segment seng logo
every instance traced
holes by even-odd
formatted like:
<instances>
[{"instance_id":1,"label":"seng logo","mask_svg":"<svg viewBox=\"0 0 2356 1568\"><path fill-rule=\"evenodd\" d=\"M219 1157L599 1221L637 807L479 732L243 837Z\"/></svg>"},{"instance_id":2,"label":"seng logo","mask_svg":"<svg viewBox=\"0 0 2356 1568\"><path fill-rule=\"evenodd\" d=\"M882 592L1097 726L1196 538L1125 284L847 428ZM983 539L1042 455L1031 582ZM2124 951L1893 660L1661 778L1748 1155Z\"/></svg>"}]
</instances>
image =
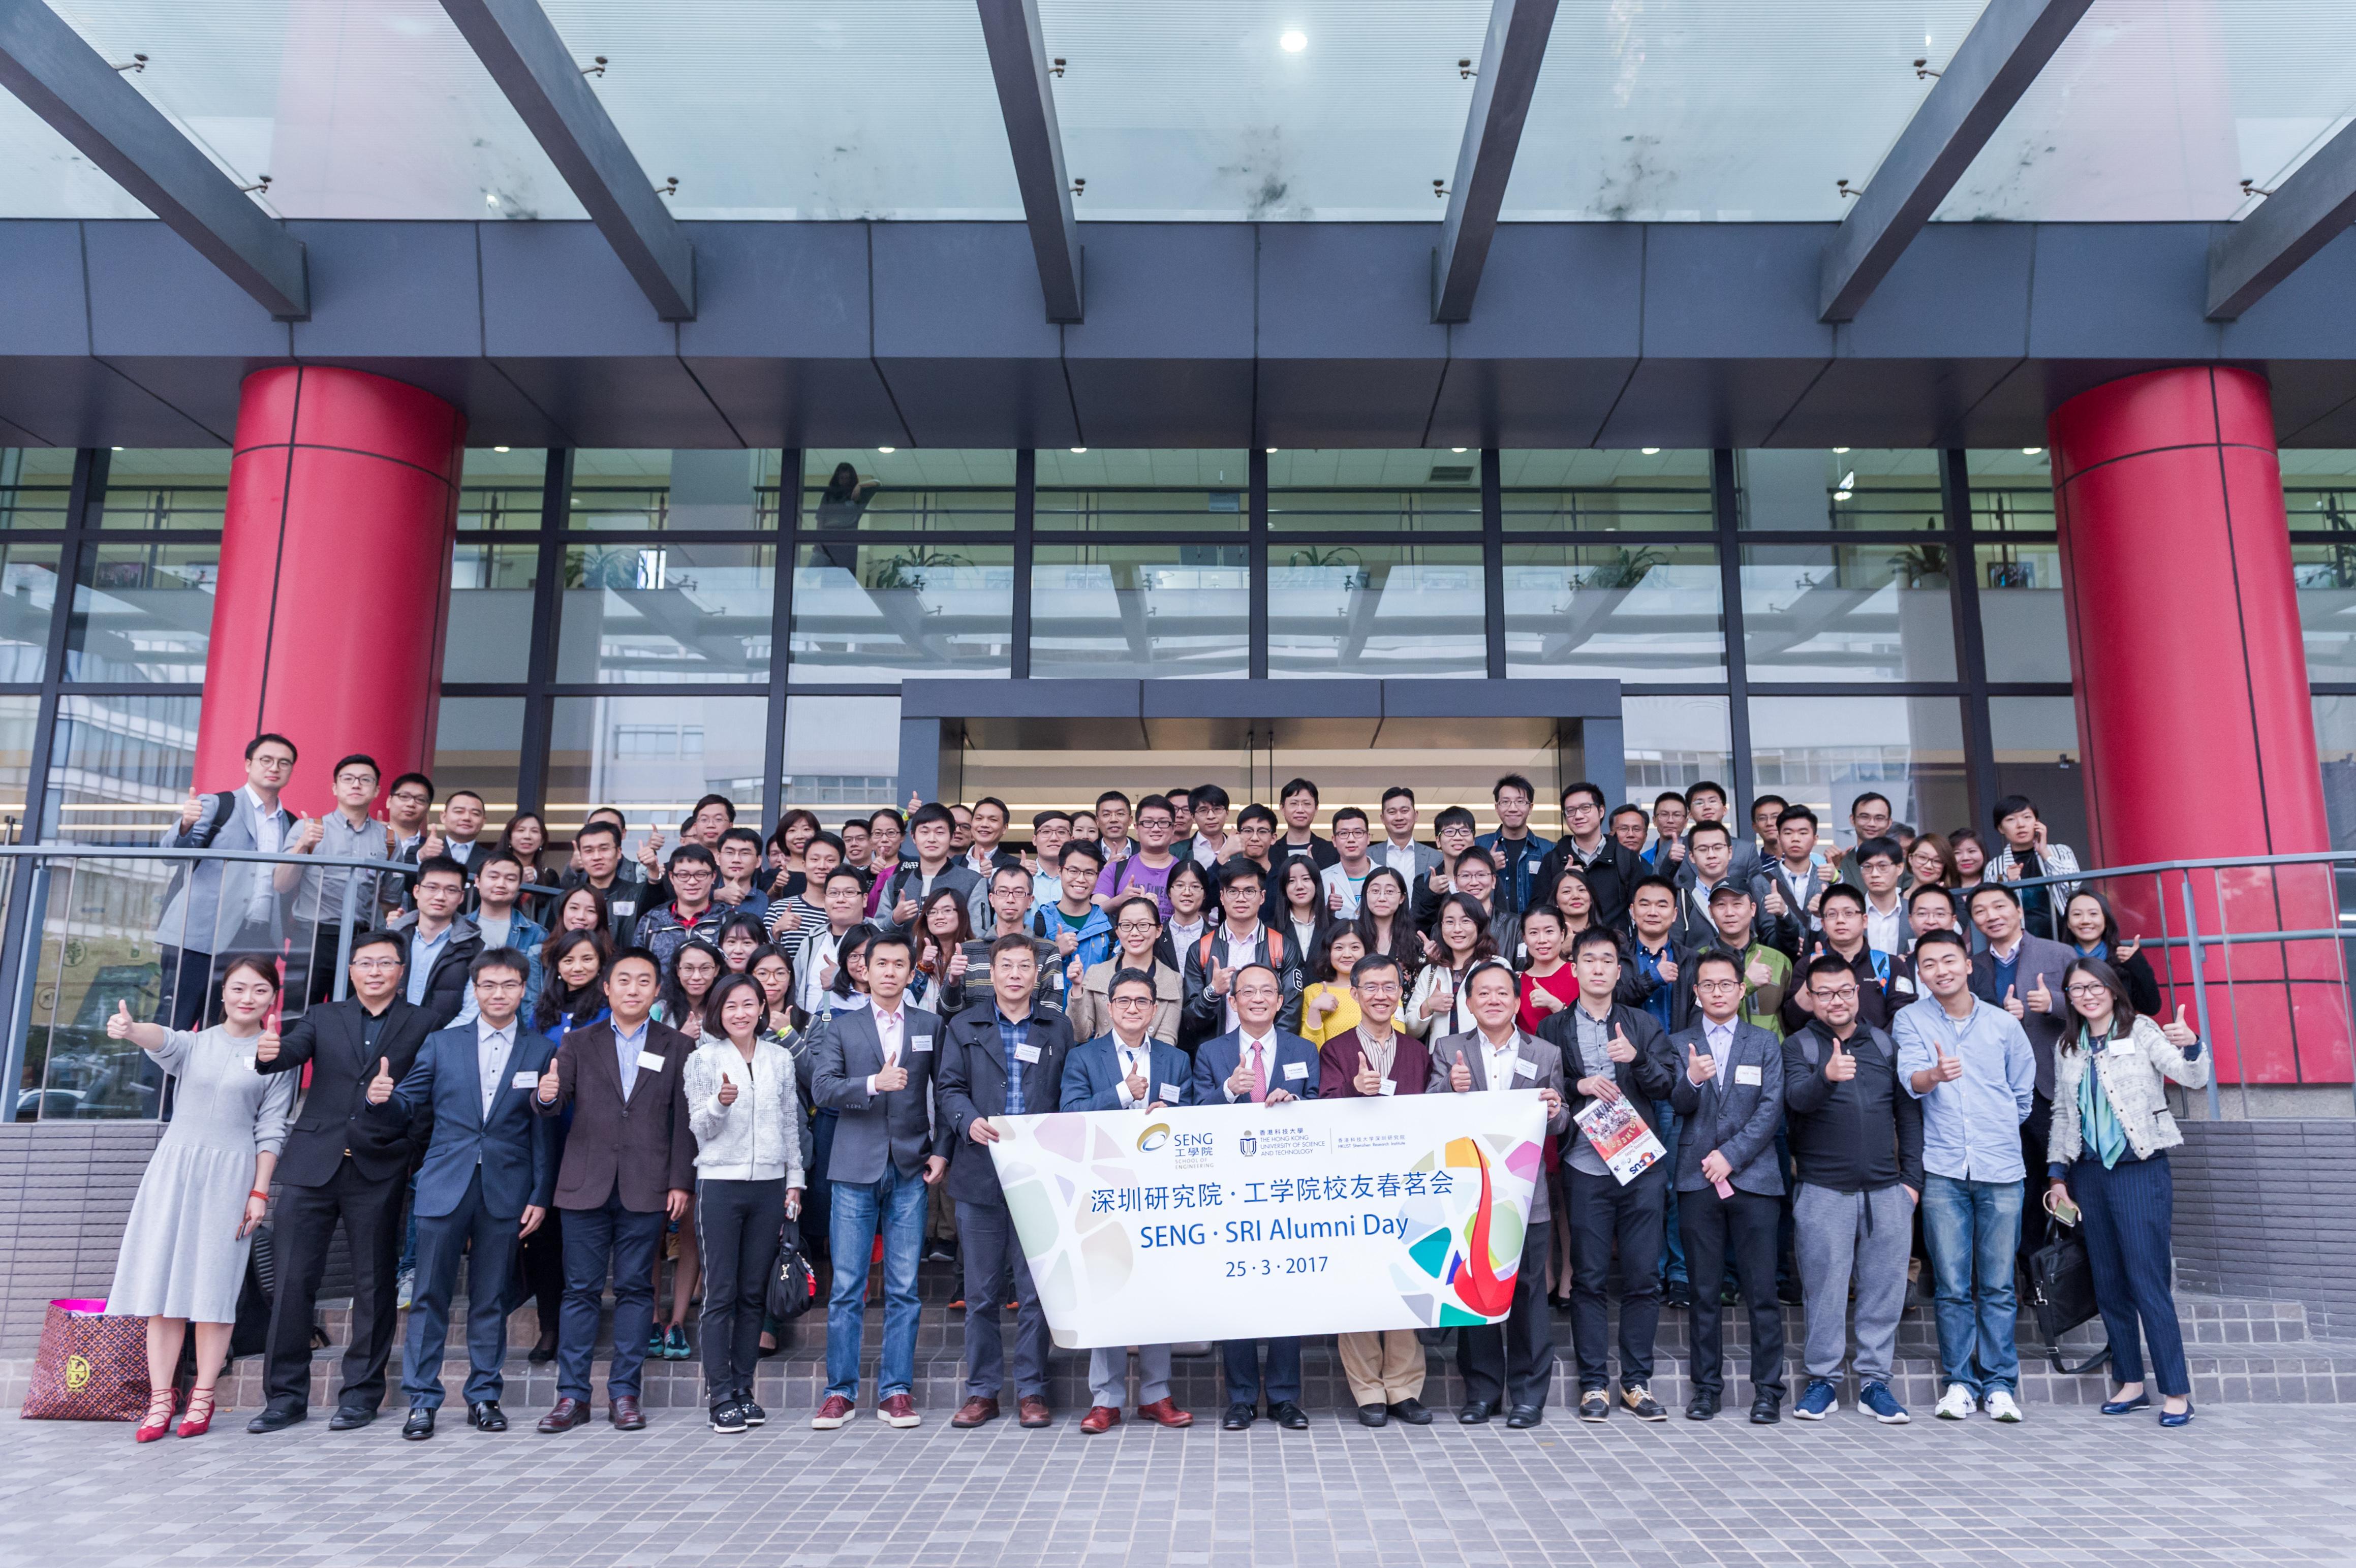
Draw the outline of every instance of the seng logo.
<instances>
[{"instance_id":1,"label":"seng logo","mask_svg":"<svg viewBox=\"0 0 2356 1568\"><path fill-rule=\"evenodd\" d=\"M1141 1153L1151 1153L1165 1146L1171 1139L1171 1129L1168 1124L1156 1123L1145 1128L1137 1140L1135 1147Z\"/></svg>"}]
</instances>

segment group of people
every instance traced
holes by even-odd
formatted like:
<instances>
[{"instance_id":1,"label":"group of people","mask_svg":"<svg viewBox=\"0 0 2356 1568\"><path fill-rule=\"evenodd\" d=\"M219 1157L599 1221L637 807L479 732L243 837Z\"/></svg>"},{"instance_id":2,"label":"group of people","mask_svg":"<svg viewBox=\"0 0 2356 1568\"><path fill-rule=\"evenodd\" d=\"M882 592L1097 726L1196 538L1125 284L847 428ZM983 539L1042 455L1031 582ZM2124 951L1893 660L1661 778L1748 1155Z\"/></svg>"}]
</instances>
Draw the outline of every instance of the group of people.
<instances>
[{"instance_id":1,"label":"group of people","mask_svg":"<svg viewBox=\"0 0 2356 1568\"><path fill-rule=\"evenodd\" d=\"M1783 1301L1805 1310L1799 1420L1830 1415L1851 1376L1857 1407L1886 1424L1910 1419L1889 1384L1920 1235L1934 1292L1943 1418L2019 1421L2014 1273L2034 1205L2084 1232L2117 1381L2104 1413L2149 1409L2145 1344L2167 1426L2190 1420L2190 1382L2169 1281L2169 1083L2201 1087L2211 1065L2180 1010L2165 1021L2150 963L2022 797L1997 802L1991 837L1910 833L1878 794L1852 803L1853 847L1828 848L1811 808L1765 796L1738 835L1715 784L1617 808L1590 783L1563 789L1558 840L1530 832L1534 786L1510 774L1494 788L1494 829L1453 805L1423 823L1410 788L1324 816L1312 781L1288 782L1274 810L1206 785L1036 814L1020 848L1002 802L911 803L830 827L795 808L764 837L713 795L626 858L621 813L592 812L560 873L530 812L485 848L481 805L431 814L430 780L395 779L380 822L374 760L340 760L327 824L280 806L295 749L259 736L241 789L190 798L173 839L384 865L195 865L172 896L230 914L171 923L164 1017L108 1020L179 1085L122 1244L112 1310L148 1317L152 1399L140 1440L169 1432L187 1328L198 1349L181 1436L208 1428L253 1228L273 1215L279 1263L259 1433L306 1418L315 1305L337 1223L350 1238L354 1310L332 1429L378 1417L402 1305L406 1436L431 1438L463 1270L468 1424L500 1431L508 1310L530 1293L560 1383L543 1434L587 1423L605 1296L613 1296L607 1419L638 1430L643 1360L701 1352L714 1431L761 1425L754 1369L785 1332L766 1307L786 1247L808 1251L826 1302L826 1382L812 1426L846 1425L870 1377L881 1421L912 1427L920 1262L954 1257L964 1284L966 1397L950 1424L979 1427L1004 1413L1009 1301L1015 1418L1050 1425L1049 1328L990 1153L1002 1115L1503 1090L1537 1093L1548 1133L1505 1322L1454 1330L1462 1423L1539 1424L1556 1373L1555 1308L1568 1306L1580 1420L1669 1418L1650 1387L1663 1307L1690 1313L1689 1420L1713 1419L1726 1399L1723 1310L1740 1302L1751 1319L1751 1422L1779 1422L1786 1397ZM1361 1422L1427 1424L1425 1346L1413 1332L1344 1333L1335 1347ZM1297 1336L1222 1342L1226 1428L1307 1426ZM1135 1418L1183 1428L1167 1345L1091 1351L1086 1433ZM1577 1125L1595 1102L1615 1102L1660 1141L1663 1158L1617 1172ZM328 914L301 975L283 934L305 903ZM862 1349L869 1275L881 1262L884 1335L872 1370ZM657 1319L665 1258L676 1263L668 1323ZM240 933L208 953L185 944L200 929ZM323 1002L339 952L349 995Z\"/></svg>"}]
</instances>

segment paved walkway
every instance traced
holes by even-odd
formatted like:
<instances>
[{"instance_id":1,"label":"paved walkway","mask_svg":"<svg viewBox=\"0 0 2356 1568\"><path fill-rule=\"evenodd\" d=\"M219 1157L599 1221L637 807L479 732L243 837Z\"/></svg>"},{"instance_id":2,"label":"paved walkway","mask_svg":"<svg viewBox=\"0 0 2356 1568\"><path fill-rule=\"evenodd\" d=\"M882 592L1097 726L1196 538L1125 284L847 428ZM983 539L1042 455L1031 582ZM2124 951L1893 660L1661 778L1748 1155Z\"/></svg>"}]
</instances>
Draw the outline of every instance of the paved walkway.
<instances>
[{"instance_id":1,"label":"paved walkway","mask_svg":"<svg viewBox=\"0 0 2356 1568\"><path fill-rule=\"evenodd\" d=\"M1066 1414L1053 1431L887 1430L870 1417L827 1435L776 1412L766 1428L729 1439L667 1412L642 1435L595 1425L557 1439L521 1430L489 1437L451 1425L428 1445L403 1444L391 1419L355 1434L329 1435L321 1420L269 1438L231 1431L135 1448L126 1427L19 1422L0 1486L0 1565L112 1562L533 1568L574 1563L876 1564L880 1568L998 1563L1076 1568L1141 1565L1638 1565L2085 1564L2356 1563L2356 1411L2246 1406L2203 1413L2190 1430L2164 1435L2148 1421L2037 1410L2021 1428L1934 1423L1882 1430L1847 1409L1824 1424L1582 1426L1556 1417L1532 1434L1447 1425L1369 1432L1321 1417L1310 1434L1167 1432L1130 1425L1087 1439Z\"/></svg>"}]
</instances>

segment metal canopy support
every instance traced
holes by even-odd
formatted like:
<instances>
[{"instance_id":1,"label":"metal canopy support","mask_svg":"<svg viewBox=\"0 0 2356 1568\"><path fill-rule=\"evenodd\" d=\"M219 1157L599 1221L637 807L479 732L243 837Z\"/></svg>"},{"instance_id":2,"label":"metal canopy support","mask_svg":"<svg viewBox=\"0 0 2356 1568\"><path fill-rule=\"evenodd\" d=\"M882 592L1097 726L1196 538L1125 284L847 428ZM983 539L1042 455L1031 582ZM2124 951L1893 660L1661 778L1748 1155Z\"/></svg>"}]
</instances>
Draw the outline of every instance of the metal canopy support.
<instances>
[{"instance_id":1,"label":"metal canopy support","mask_svg":"<svg viewBox=\"0 0 2356 1568\"><path fill-rule=\"evenodd\" d=\"M2093 0L1991 0L1863 190L1825 251L1822 275L1820 319L1828 323L1852 320L2091 5Z\"/></svg>"},{"instance_id":2,"label":"metal canopy support","mask_svg":"<svg viewBox=\"0 0 2356 1568\"><path fill-rule=\"evenodd\" d=\"M0 83L278 319L305 320L310 315L304 248L42 0L0 0Z\"/></svg>"},{"instance_id":3,"label":"metal canopy support","mask_svg":"<svg viewBox=\"0 0 2356 1568\"><path fill-rule=\"evenodd\" d=\"M1469 321L1557 12L1558 0L1494 0L1435 261L1433 320L1441 324Z\"/></svg>"},{"instance_id":4,"label":"metal canopy support","mask_svg":"<svg viewBox=\"0 0 2356 1568\"><path fill-rule=\"evenodd\" d=\"M2248 217L2226 228L2212 243L2210 254L2207 317L2211 320L2236 319L2356 220L2356 123L2344 128L2298 168Z\"/></svg>"},{"instance_id":5,"label":"metal canopy support","mask_svg":"<svg viewBox=\"0 0 2356 1568\"><path fill-rule=\"evenodd\" d=\"M664 321L689 321L696 315L693 256L690 244L537 0L441 0L449 16Z\"/></svg>"},{"instance_id":6,"label":"metal canopy support","mask_svg":"<svg viewBox=\"0 0 2356 1568\"><path fill-rule=\"evenodd\" d=\"M1049 65L1034 0L978 0L978 8L1044 293L1047 321L1076 324L1084 319L1082 257L1052 92Z\"/></svg>"}]
</instances>

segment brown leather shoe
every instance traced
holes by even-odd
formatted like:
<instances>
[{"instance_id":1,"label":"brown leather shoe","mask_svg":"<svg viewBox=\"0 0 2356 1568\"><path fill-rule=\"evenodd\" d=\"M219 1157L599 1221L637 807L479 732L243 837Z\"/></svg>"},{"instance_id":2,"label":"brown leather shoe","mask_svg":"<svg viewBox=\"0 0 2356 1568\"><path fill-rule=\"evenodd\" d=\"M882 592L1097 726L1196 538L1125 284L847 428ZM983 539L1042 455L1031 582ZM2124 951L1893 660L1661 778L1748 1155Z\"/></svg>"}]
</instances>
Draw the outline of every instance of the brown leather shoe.
<instances>
[{"instance_id":1,"label":"brown leather shoe","mask_svg":"<svg viewBox=\"0 0 2356 1568\"><path fill-rule=\"evenodd\" d=\"M822 1403L812 1418L811 1424L814 1429L824 1430L839 1429L848 1423L855 1408L851 1400L840 1395L830 1395Z\"/></svg>"},{"instance_id":2,"label":"brown leather shoe","mask_svg":"<svg viewBox=\"0 0 2356 1568\"><path fill-rule=\"evenodd\" d=\"M1026 1428L1044 1428L1052 1425L1052 1411L1044 1399L1033 1396L1022 1398L1018 1404L1018 1418L1020 1425Z\"/></svg>"},{"instance_id":3,"label":"brown leather shoe","mask_svg":"<svg viewBox=\"0 0 2356 1568\"><path fill-rule=\"evenodd\" d=\"M975 1396L968 1399L952 1418L950 1424L953 1428L969 1429L980 1426L989 1421L999 1417L1001 1413L1000 1403L994 1398Z\"/></svg>"},{"instance_id":4,"label":"brown leather shoe","mask_svg":"<svg viewBox=\"0 0 2356 1568\"><path fill-rule=\"evenodd\" d=\"M609 1396L609 1420L616 1428L622 1431L639 1431L645 1429L647 1424L637 1396Z\"/></svg>"},{"instance_id":5,"label":"brown leather shoe","mask_svg":"<svg viewBox=\"0 0 2356 1568\"><path fill-rule=\"evenodd\" d=\"M564 1432L586 1424L592 1417L586 1402L562 1396L537 1424L539 1433L552 1435Z\"/></svg>"},{"instance_id":6,"label":"brown leather shoe","mask_svg":"<svg viewBox=\"0 0 2356 1568\"><path fill-rule=\"evenodd\" d=\"M886 1424L897 1428L911 1428L920 1424L921 1419L909 1394L900 1393L883 1399L878 1409L878 1415Z\"/></svg>"},{"instance_id":7,"label":"brown leather shoe","mask_svg":"<svg viewBox=\"0 0 2356 1568\"><path fill-rule=\"evenodd\" d=\"M1159 1401L1139 1406L1136 1413L1140 1419L1149 1420L1167 1427L1183 1428L1193 1425L1194 1418L1190 1413L1176 1406L1173 1398L1167 1396Z\"/></svg>"},{"instance_id":8,"label":"brown leather shoe","mask_svg":"<svg viewBox=\"0 0 2356 1568\"><path fill-rule=\"evenodd\" d=\"M1120 1413L1115 1408L1098 1405L1090 1407L1078 1424L1084 1434L1099 1435L1120 1421Z\"/></svg>"}]
</instances>

